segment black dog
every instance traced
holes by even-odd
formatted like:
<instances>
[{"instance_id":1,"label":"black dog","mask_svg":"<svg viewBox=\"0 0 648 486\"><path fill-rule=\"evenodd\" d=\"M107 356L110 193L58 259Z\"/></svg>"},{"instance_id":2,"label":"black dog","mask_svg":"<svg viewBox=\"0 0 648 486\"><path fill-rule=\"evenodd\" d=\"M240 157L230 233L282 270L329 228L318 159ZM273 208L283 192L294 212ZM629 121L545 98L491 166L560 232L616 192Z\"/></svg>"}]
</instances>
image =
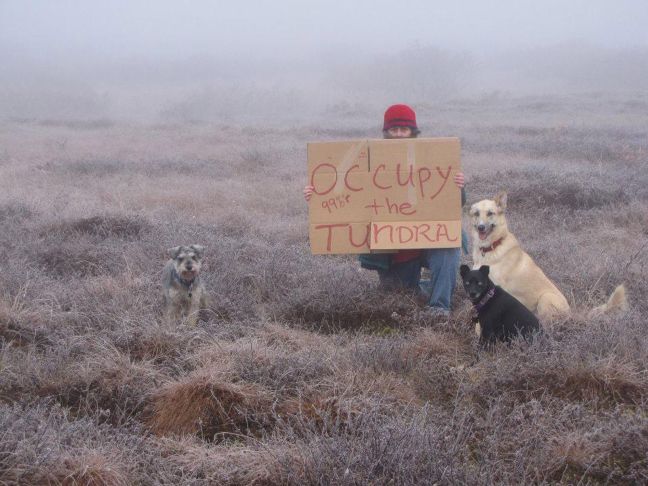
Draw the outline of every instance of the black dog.
<instances>
[{"instance_id":1,"label":"black dog","mask_svg":"<svg viewBox=\"0 0 648 486\"><path fill-rule=\"evenodd\" d=\"M525 338L529 338L536 331L540 328L539 322L535 315L514 297L492 282L489 277L489 266L482 266L477 270L472 270L466 265L461 265L460 272L465 289L477 312L481 330L480 343L485 344L491 344L498 340L508 342L517 335L521 335Z\"/></svg>"}]
</instances>

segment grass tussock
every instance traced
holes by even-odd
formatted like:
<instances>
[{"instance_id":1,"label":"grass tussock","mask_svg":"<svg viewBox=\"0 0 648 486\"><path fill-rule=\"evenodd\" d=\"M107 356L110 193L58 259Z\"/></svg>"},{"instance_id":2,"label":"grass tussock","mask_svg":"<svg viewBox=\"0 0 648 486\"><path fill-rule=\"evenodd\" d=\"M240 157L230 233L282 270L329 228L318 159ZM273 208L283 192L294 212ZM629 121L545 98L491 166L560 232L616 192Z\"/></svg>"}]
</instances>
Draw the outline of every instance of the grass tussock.
<instances>
[{"instance_id":1,"label":"grass tussock","mask_svg":"<svg viewBox=\"0 0 648 486\"><path fill-rule=\"evenodd\" d=\"M290 484L313 484L317 483L334 484L351 484L362 483L387 484L468 483L478 481L479 476L461 465L466 459L462 450L468 429L462 419L449 420L443 425L432 425L428 419L430 409L424 408L412 417L400 416L386 418L374 410L367 410L353 422L344 425L344 433L322 435L313 431L305 437L296 440L305 468L291 471Z\"/></svg>"},{"instance_id":2,"label":"grass tussock","mask_svg":"<svg viewBox=\"0 0 648 486\"><path fill-rule=\"evenodd\" d=\"M46 273L54 277L61 278L70 278L87 277L108 274L116 274L117 270L113 264L117 258L117 253L108 249L102 249L90 244L85 245L73 244L69 244L60 247L48 249L38 253L36 261Z\"/></svg>"},{"instance_id":3,"label":"grass tussock","mask_svg":"<svg viewBox=\"0 0 648 486\"><path fill-rule=\"evenodd\" d=\"M58 466L45 477L38 479L51 484L60 484L64 486L125 486L129 484L129 477L120 468L119 461L93 451L81 456L64 458Z\"/></svg>"},{"instance_id":4,"label":"grass tussock","mask_svg":"<svg viewBox=\"0 0 648 486\"><path fill-rule=\"evenodd\" d=\"M588 187L578 183L542 180L534 182L522 190L518 188L510 191L509 196L514 203L516 209L531 211L541 208L544 212L550 209L581 210L589 210L614 205L626 205L632 198L621 188L609 189L605 187Z\"/></svg>"},{"instance_id":5,"label":"grass tussock","mask_svg":"<svg viewBox=\"0 0 648 486\"><path fill-rule=\"evenodd\" d=\"M87 418L74 419L63 409L50 401L21 405L0 405L0 426L3 432L0 448L0 482L9 485L34 484L97 485L122 485L148 482L153 474L160 481L172 482L180 477L161 460L161 447L136 432L97 423Z\"/></svg>"},{"instance_id":6,"label":"grass tussock","mask_svg":"<svg viewBox=\"0 0 648 486\"><path fill-rule=\"evenodd\" d=\"M648 463L648 430L645 424L639 425L634 423L625 428L607 427L602 430L585 432L576 432L551 438L546 447L547 454L545 468L552 472L549 477L555 481L573 481L585 477L601 482L636 484L646 481L645 468Z\"/></svg>"},{"instance_id":7,"label":"grass tussock","mask_svg":"<svg viewBox=\"0 0 648 486\"><path fill-rule=\"evenodd\" d=\"M638 372L618 364L607 362L603 363L586 363L572 364L560 367L548 367L544 369L536 369L527 371L521 370L509 380L497 382L498 389L514 391L525 398L533 397L538 398L547 393L560 398L573 401L591 401L606 404L615 404L619 403L638 404L648 391L647 384Z\"/></svg>"},{"instance_id":8,"label":"grass tussock","mask_svg":"<svg viewBox=\"0 0 648 486\"><path fill-rule=\"evenodd\" d=\"M180 382L168 384L152 397L149 415L147 422L153 432L160 435L196 435L207 440L217 440L224 435L226 439L228 434L245 435L255 434L268 423L272 404L269 396L257 386L246 384L236 384L221 382L216 378L197 376Z\"/></svg>"},{"instance_id":9,"label":"grass tussock","mask_svg":"<svg viewBox=\"0 0 648 486\"><path fill-rule=\"evenodd\" d=\"M138 329L134 329L131 333L118 335L115 340L115 344L118 349L129 357L133 362L151 362L157 365L171 364L182 361L190 351L191 347L192 336L185 335L174 330L155 325L151 325Z\"/></svg>"},{"instance_id":10,"label":"grass tussock","mask_svg":"<svg viewBox=\"0 0 648 486\"><path fill-rule=\"evenodd\" d=\"M47 334L45 321L41 319L41 315L36 312L28 309L18 300L8 301L5 299L0 299L0 346L17 346L19 347L31 345L41 348L52 344Z\"/></svg>"},{"instance_id":11,"label":"grass tussock","mask_svg":"<svg viewBox=\"0 0 648 486\"><path fill-rule=\"evenodd\" d=\"M403 359L417 362L434 361L442 360L451 365L458 365L466 362L471 359L473 352L473 337L470 333L470 325L467 325L461 334L454 332L424 328L419 329L405 344L401 351Z\"/></svg>"},{"instance_id":12,"label":"grass tussock","mask_svg":"<svg viewBox=\"0 0 648 486\"><path fill-rule=\"evenodd\" d=\"M185 438L174 441L167 439L163 442L166 457L172 463L192 477L199 478L209 483L233 486L244 484L258 486L281 484L296 484L292 479L303 477L303 471L307 466L295 446L282 441L275 441L267 447L261 447L252 443L244 445L238 444L212 444L208 447L192 438Z\"/></svg>"},{"instance_id":13,"label":"grass tussock","mask_svg":"<svg viewBox=\"0 0 648 486\"><path fill-rule=\"evenodd\" d=\"M648 384L642 363L636 360L638 356L626 359L609 354L595 358L582 349L560 349L560 345L552 352L539 352L525 344L520 343L519 354L515 358L502 349L497 350L498 357L492 360L482 360L469 370L470 381L467 387L475 400L482 402L489 400L489 392L496 390L509 400L520 402L554 397L567 402L586 403L591 407L640 406L648 395ZM603 348L597 348L598 353L602 353Z\"/></svg>"},{"instance_id":14,"label":"grass tussock","mask_svg":"<svg viewBox=\"0 0 648 486\"><path fill-rule=\"evenodd\" d=\"M160 385L160 374L149 365L139 364L134 364L121 357L113 361L103 360L72 366L72 373L57 377L59 381L45 384L41 390L42 396L53 396L63 405L70 408L74 413L83 416L99 416L109 423L124 424L141 414L146 403L146 392L151 391Z\"/></svg>"},{"instance_id":15,"label":"grass tussock","mask_svg":"<svg viewBox=\"0 0 648 486\"><path fill-rule=\"evenodd\" d=\"M24 348L6 347L2 355L2 373L0 377L1 399L8 403L28 401L32 399L45 399L53 401L66 408L72 416L79 418L91 417L98 422L121 426L137 421L145 406L148 394L159 387L166 376L164 372L148 363L133 363L125 356L114 349L109 349L83 339L68 343L66 347L51 345L40 351L29 345Z\"/></svg>"},{"instance_id":16,"label":"grass tussock","mask_svg":"<svg viewBox=\"0 0 648 486\"><path fill-rule=\"evenodd\" d=\"M141 218L116 215L118 216L95 216L73 220L55 225L51 230L73 235L78 234L87 234L102 239L110 237L128 239L135 239L139 238L143 231L148 230L148 223Z\"/></svg>"}]
</instances>

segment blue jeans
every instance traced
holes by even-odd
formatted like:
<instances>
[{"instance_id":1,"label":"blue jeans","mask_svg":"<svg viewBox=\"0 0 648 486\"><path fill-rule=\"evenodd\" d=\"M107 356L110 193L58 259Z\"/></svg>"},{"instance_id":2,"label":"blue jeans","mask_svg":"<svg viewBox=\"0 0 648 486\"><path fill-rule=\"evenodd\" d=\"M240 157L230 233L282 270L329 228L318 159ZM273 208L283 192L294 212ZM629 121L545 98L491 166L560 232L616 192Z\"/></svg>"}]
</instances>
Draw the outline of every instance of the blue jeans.
<instances>
[{"instance_id":1,"label":"blue jeans","mask_svg":"<svg viewBox=\"0 0 648 486\"><path fill-rule=\"evenodd\" d=\"M379 275L381 287L385 290L389 290L406 289L418 292L420 291L419 285L422 261L418 258L402 263L392 263L388 270L377 270Z\"/></svg>"},{"instance_id":2,"label":"blue jeans","mask_svg":"<svg viewBox=\"0 0 648 486\"><path fill-rule=\"evenodd\" d=\"M421 287L424 292L429 295L429 306L443 309L449 311L452 297L456 284L456 278L460 264L461 252L461 248L441 248L437 249L430 249L424 250L423 257L423 265L429 268L431 276L429 282L426 281L421 283Z\"/></svg>"}]
</instances>

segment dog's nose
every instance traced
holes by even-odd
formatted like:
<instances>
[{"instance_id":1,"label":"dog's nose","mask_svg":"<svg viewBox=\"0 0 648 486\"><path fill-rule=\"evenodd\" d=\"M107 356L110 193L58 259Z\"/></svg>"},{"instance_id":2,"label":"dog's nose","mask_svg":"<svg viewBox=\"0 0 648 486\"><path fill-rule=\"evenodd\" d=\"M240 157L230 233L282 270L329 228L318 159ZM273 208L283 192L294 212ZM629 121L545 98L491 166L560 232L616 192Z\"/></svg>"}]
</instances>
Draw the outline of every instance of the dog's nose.
<instances>
[{"instance_id":1,"label":"dog's nose","mask_svg":"<svg viewBox=\"0 0 648 486\"><path fill-rule=\"evenodd\" d=\"M477 227L478 231L480 231L480 232L485 230L486 228L487 227L483 224L479 224Z\"/></svg>"}]
</instances>

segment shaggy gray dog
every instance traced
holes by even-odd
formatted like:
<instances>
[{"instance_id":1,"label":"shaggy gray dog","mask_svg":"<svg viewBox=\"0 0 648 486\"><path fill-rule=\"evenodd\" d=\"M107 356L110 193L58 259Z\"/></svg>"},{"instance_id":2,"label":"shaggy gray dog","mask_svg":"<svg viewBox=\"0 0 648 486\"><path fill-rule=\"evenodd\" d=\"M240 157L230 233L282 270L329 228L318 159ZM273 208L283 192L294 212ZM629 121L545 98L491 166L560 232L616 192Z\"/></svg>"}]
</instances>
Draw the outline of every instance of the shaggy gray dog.
<instances>
[{"instance_id":1,"label":"shaggy gray dog","mask_svg":"<svg viewBox=\"0 0 648 486\"><path fill-rule=\"evenodd\" d=\"M196 325L200 310L206 306L206 293L200 278L201 263L204 247L200 245L192 245L188 246L177 246L169 250L171 258L164 267L163 274L163 287L167 322L174 322L185 317L189 325Z\"/></svg>"}]
</instances>

